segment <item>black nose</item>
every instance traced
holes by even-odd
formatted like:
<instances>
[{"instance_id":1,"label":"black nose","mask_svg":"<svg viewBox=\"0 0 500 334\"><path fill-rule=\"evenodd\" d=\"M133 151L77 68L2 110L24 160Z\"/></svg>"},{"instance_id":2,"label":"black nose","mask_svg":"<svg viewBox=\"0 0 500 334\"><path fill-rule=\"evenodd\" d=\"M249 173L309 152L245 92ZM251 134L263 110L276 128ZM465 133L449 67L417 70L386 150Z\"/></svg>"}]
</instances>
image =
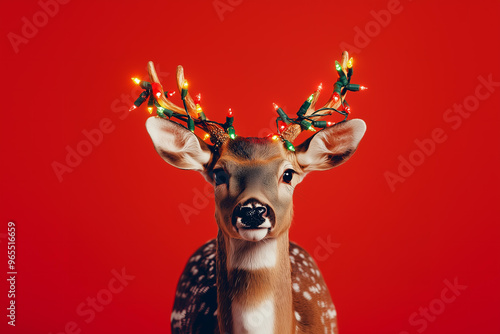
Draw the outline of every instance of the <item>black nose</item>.
<instances>
[{"instance_id":1,"label":"black nose","mask_svg":"<svg viewBox=\"0 0 500 334\"><path fill-rule=\"evenodd\" d=\"M266 207L262 206L257 207L242 207L236 212L236 216L241 218L242 223L250 228L256 228L260 225L265 221L264 215L267 211Z\"/></svg>"}]
</instances>

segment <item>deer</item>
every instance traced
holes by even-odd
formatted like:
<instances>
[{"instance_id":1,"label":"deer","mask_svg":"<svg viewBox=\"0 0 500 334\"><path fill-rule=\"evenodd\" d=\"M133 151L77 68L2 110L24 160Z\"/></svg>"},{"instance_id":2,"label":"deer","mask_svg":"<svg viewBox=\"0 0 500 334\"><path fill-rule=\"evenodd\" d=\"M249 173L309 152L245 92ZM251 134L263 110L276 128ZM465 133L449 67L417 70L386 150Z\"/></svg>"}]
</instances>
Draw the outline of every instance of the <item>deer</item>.
<instances>
[{"instance_id":1,"label":"deer","mask_svg":"<svg viewBox=\"0 0 500 334\"><path fill-rule=\"evenodd\" d=\"M187 85L182 65L177 67L177 85L183 96L184 109L173 103L163 91L153 63L148 62L148 72L157 98L158 116L148 117L146 127L157 153L169 164L179 169L197 171L214 187L215 219L218 229L216 237L203 245L189 258L178 282L171 318L171 333L248 333L253 334L288 333L338 333L337 313L328 288L317 264L307 251L288 239L293 217L293 195L295 187L312 171L326 171L343 164L354 154L366 130L366 123L359 119L345 120L323 128L295 147L291 144L304 129L302 125L292 122L278 135L263 138L230 136L225 128L219 124L201 119L199 106L186 90ZM208 133L212 144L180 124L164 116L166 111L180 115ZM322 110L341 109L347 92L342 90L340 95L334 92ZM316 113L315 106L320 93L319 89L311 95L311 102L303 116L316 121L325 114ZM347 75L350 70L348 53L343 52L340 70Z\"/></svg>"}]
</instances>

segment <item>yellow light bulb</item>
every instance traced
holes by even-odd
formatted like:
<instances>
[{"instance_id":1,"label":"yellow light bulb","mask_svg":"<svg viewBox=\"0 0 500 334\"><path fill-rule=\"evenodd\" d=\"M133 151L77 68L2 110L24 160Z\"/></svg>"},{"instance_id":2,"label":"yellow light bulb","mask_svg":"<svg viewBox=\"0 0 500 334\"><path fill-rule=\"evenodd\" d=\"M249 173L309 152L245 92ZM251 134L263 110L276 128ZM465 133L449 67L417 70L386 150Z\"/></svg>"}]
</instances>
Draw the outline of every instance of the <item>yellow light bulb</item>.
<instances>
[{"instance_id":1,"label":"yellow light bulb","mask_svg":"<svg viewBox=\"0 0 500 334\"><path fill-rule=\"evenodd\" d=\"M198 104L197 103L196 108L197 112L200 113L203 111L200 105Z\"/></svg>"},{"instance_id":2,"label":"yellow light bulb","mask_svg":"<svg viewBox=\"0 0 500 334\"><path fill-rule=\"evenodd\" d=\"M151 115L153 111L153 107L148 107L148 111Z\"/></svg>"},{"instance_id":3,"label":"yellow light bulb","mask_svg":"<svg viewBox=\"0 0 500 334\"><path fill-rule=\"evenodd\" d=\"M133 77L135 78L131 78L136 84L140 84L141 80L138 78Z\"/></svg>"},{"instance_id":4,"label":"yellow light bulb","mask_svg":"<svg viewBox=\"0 0 500 334\"><path fill-rule=\"evenodd\" d=\"M188 89L188 81L186 80L184 80L183 87L183 89Z\"/></svg>"},{"instance_id":5,"label":"yellow light bulb","mask_svg":"<svg viewBox=\"0 0 500 334\"><path fill-rule=\"evenodd\" d=\"M204 136L204 140L206 140L210 138L210 136L207 132Z\"/></svg>"},{"instance_id":6,"label":"yellow light bulb","mask_svg":"<svg viewBox=\"0 0 500 334\"><path fill-rule=\"evenodd\" d=\"M348 68L352 68L353 66L353 58L351 57L348 61L347 66Z\"/></svg>"},{"instance_id":7,"label":"yellow light bulb","mask_svg":"<svg viewBox=\"0 0 500 334\"><path fill-rule=\"evenodd\" d=\"M279 136L277 135L273 135L272 138L272 140L276 140L275 141L279 139Z\"/></svg>"}]
</instances>

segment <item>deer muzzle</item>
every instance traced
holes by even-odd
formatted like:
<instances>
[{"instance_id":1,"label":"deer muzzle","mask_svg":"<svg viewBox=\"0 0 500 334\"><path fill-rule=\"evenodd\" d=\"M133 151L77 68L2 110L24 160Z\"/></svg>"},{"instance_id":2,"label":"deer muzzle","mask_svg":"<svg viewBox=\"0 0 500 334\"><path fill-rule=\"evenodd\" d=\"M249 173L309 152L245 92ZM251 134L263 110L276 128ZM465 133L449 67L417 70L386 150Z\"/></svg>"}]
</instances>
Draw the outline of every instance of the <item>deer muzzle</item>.
<instances>
[{"instance_id":1,"label":"deer muzzle","mask_svg":"<svg viewBox=\"0 0 500 334\"><path fill-rule=\"evenodd\" d=\"M262 203L255 199L249 199L237 205L233 212L232 219L233 226L243 239L251 241L258 241L264 238L273 227L275 223L274 212L270 206Z\"/></svg>"}]
</instances>

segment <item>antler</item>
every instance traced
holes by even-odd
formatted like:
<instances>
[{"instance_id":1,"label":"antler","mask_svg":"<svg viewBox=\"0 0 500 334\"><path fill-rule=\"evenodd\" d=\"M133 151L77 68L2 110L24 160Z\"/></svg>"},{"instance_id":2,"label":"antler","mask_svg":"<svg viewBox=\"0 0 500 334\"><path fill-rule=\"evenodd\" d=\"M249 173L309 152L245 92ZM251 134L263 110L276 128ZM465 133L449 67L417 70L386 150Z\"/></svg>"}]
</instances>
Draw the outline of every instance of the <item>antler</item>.
<instances>
[{"instance_id":1,"label":"antler","mask_svg":"<svg viewBox=\"0 0 500 334\"><path fill-rule=\"evenodd\" d=\"M334 91L326 104L322 108L318 109L320 115L328 115L332 113L332 110L321 112L322 109L327 108L331 108L338 109L344 102L347 91L348 90L344 90L340 95ZM301 132L302 128L300 124L291 123L282 133L282 137L290 142L293 142ZM315 106L320 94L321 90L321 86L313 93L311 103L309 107L303 116L311 118L318 120L324 116L313 116L316 111ZM349 56L347 51L342 52L341 66L342 70L347 77L348 72L348 68Z\"/></svg>"},{"instance_id":2,"label":"antler","mask_svg":"<svg viewBox=\"0 0 500 334\"><path fill-rule=\"evenodd\" d=\"M187 89L187 82L184 77L184 70L180 64L177 68L177 85L184 104L184 108L177 106L166 97L162 86L157 75L153 62L149 61L147 66L149 75L152 82L152 88L154 96L161 107L162 108L187 117L188 125L191 119L194 125L202 129L209 134L211 142L216 146L219 146L229 138L229 136L220 124L207 120L201 112L197 111L202 109L194 102ZM158 112L160 116L165 114Z\"/></svg>"}]
</instances>

